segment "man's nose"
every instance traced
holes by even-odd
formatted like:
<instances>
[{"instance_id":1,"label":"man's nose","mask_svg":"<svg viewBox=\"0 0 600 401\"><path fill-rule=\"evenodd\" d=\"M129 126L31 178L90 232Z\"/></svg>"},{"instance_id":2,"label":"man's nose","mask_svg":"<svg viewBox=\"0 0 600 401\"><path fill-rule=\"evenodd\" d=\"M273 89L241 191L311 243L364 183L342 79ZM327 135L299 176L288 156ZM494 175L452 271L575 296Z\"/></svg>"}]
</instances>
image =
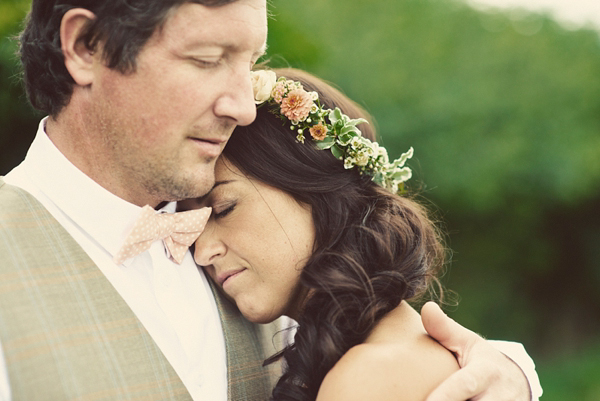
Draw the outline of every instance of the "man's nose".
<instances>
[{"instance_id":1,"label":"man's nose","mask_svg":"<svg viewBox=\"0 0 600 401\"><path fill-rule=\"evenodd\" d=\"M228 117L234 119L237 125L243 126L251 124L256 117L256 110L250 72L248 66L238 66L233 68L227 83L223 95L218 98L215 107L215 115L222 117Z\"/></svg>"}]
</instances>

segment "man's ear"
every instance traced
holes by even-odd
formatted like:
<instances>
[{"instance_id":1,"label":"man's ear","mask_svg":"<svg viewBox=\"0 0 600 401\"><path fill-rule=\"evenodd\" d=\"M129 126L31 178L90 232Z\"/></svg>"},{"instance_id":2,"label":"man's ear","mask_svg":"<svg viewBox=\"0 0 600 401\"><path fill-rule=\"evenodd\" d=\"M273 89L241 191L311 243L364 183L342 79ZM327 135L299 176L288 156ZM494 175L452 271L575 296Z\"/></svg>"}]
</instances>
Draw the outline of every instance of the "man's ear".
<instances>
[{"instance_id":1,"label":"man's ear","mask_svg":"<svg viewBox=\"0 0 600 401\"><path fill-rule=\"evenodd\" d=\"M86 86L92 83L94 75L94 52L86 47L81 38L88 23L95 19L95 14L86 9L80 8L74 8L66 12L61 21L60 30L61 47L65 60L65 66L76 83L81 86Z\"/></svg>"}]
</instances>

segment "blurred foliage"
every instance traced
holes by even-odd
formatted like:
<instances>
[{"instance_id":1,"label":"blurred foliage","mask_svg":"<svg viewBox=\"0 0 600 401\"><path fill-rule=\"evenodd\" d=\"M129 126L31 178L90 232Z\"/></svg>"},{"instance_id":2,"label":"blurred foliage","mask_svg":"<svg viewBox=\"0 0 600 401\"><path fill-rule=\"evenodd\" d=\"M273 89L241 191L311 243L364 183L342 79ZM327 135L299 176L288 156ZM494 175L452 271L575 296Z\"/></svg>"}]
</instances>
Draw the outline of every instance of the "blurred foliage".
<instances>
[{"instance_id":1,"label":"blurred foliage","mask_svg":"<svg viewBox=\"0 0 600 401\"><path fill-rule=\"evenodd\" d=\"M460 294L461 302L448 308L451 315L463 324L490 337L522 341L536 361L546 393L543 400L600 400L600 336L600 154L600 41L598 32L584 29L568 31L546 16L517 11L498 13L476 11L459 2L448 0L272 0L268 55L273 66L289 65L303 68L335 83L374 115L384 142L393 158L409 146L415 146L416 156L411 163L424 196L433 201L449 235L449 246L454 252L453 263L445 279L446 286ZM0 173L5 173L23 157L39 118L27 107L19 81L14 41L6 39L17 32L29 2L3 0L0 10Z\"/></svg>"},{"instance_id":2,"label":"blurred foliage","mask_svg":"<svg viewBox=\"0 0 600 401\"><path fill-rule=\"evenodd\" d=\"M567 400L590 401L595 401L600 400L600 382L597 377L600 377L600 344L593 347L589 347L585 352L580 352L574 355L565 356L548 361L543 364L538 364L537 370L541 378L544 391L543 401L563 401Z\"/></svg>"},{"instance_id":3,"label":"blurred foliage","mask_svg":"<svg viewBox=\"0 0 600 401\"><path fill-rule=\"evenodd\" d=\"M3 0L0 4L0 174L4 174L21 161L35 133L39 117L28 104L20 78L20 68L18 62L16 36L22 26L23 19L29 8L30 2L22 0Z\"/></svg>"}]
</instances>

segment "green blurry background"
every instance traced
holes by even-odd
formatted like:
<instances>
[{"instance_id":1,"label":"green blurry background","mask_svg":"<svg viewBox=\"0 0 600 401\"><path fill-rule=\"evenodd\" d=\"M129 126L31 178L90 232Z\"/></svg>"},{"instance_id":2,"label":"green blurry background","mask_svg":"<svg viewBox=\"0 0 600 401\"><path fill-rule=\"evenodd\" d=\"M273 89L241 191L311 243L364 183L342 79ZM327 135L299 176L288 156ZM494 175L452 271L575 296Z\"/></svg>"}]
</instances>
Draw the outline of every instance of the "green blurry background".
<instances>
[{"instance_id":1,"label":"green blurry background","mask_svg":"<svg viewBox=\"0 0 600 401\"><path fill-rule=\"evenodd\" d=\"M535 359L545 392L543 401L600 400L600 272L600 35L592 30L566 30L544 15L521 13L488 13L474 10L455 0L272 0L268 53L273 66L292 66L306 69L336 84L373 114L383 141L393 157L413 145L417 154L411 163L424 194L434 205L449 234L449 246L454 252L452 264L444 278L445 285L460 295L460 302L447 308L449 314L460 322L490 338L521 341ZM28 106L21 88L15 43L9 39L18 32L30 1L1 0L0 15L0 174L5 173L21 160L35 132L39 117Z\"/></svg>"}]
</instances>

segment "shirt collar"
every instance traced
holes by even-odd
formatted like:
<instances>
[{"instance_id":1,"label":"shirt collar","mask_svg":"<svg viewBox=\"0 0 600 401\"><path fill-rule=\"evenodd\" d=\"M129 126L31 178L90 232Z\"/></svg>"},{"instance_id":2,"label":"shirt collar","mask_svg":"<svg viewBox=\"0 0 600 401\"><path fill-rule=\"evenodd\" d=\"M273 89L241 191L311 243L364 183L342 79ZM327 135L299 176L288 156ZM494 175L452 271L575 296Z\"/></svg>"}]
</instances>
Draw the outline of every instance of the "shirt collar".
<instances>
[{"instance_id":1,"label":"shirt collar","mask_svg":"<svg viewBox=\"0 0 600 401\"><path fill-rule=\"evenodd\" d=\"M46 117L41 121L35 138L28 152L25 160L28 167L26 172L30 180L69 218L94 240L114 257L141 211L140 207L124 200L105 189L71 163L50 140L45 131ZM164 212L175 212L175 202L170 202L160 210Z\"/></svg>"}]
</instances>

